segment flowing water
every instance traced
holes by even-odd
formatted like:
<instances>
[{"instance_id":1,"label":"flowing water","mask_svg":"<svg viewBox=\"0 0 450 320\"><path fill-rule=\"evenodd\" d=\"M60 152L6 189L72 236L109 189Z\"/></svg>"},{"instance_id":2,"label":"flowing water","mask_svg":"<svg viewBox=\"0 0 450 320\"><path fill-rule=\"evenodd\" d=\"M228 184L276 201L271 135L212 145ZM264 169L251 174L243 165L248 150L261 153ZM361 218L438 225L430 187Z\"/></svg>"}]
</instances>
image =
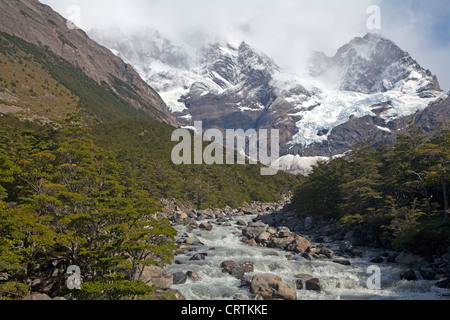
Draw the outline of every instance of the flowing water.
<instances>
[{"instance_id":1,"label":"flowing water","mask_svg":"<svg viewBox=\"0 0 450 320\"><path fill-rule=\"evenodd\" d=\"M324 290L320 293L304 290L297 290L297 299L302 300L341 300L392 299L411 300L450 299L450 290L435 287L435 281L412 281L400 280L400 274L408 268L394 263L386 263L376 264L381 270L381 289L368 289L368 280L374 273L368 273L368 268L375 264L368 262L372 258L378 256L382 251L378 252L374 249L366 250L362 258L348 259L351 263L350 267L334 263L329 260L315 260L311 261L301 258L292 259L295 254L277 249L249 246L241 242L241 231L243 227L238 226L231 220L232 227L214 224L213 231L195 230L188 234L197 238L205 245L190 246L193 250L174 258L179 263L169 266L168 273L193 271L199 275L200 281L193 282L189 279L183 285L174 285L171 289L177 289L189 300L231 300L237 293L245 295L252 299L258 298L250 293L249 287L239 288L241 281L228 274L222 272L221 262L231 260L239 264L248 261L254 264L254 272L245 274L251 279L254 274L271 273L279 276L287 283L295 288L296 274L310 274L319 279ZM199 261L190 261L191 256L196 253L207 253L206 259ZM247 216L238 219L248 222L255 217ZM186 232L184 226L177 226L179 233ZM333 250L337 250L332 243L326 243L327 247Z\"/></svg>"}]
</instances>

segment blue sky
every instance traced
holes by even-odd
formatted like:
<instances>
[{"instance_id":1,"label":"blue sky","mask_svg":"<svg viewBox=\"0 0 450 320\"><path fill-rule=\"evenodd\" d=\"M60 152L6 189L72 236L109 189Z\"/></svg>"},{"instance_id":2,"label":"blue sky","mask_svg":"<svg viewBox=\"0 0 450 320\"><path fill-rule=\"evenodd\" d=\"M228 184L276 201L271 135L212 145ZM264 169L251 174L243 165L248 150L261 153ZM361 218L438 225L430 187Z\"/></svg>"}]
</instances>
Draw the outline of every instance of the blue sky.
<instances>
[{"instance_id":1,"label":"blue sky","mask_svg":"<svg viewBox=\"0 0 450 320\"><path fill-rule=\"evenodd\" d=\"M443 89L450 91L450 2L446 0L430 0L426 1L416 0L410 0L388 1L381 1L380 5L384 13L383 26L381 32L393 40L401 47L408 51L422 66L430 70L437 75Z\"/></svg>"},{"instance_id":2,"label":"blue sky","mask_svg":"<svg viewBox=\"0 0 450 320\"><path fill-rule=\"evenodd\" d=\"M338 48L353 38L374 31L367 28L367 8L372 5L378 5L381 10L381 30L374 30L392 40L405 50L425 68L437 75L443 89L450 91L450 1L445 0L263 0L96 0L40 0L52 7L62 15L68 17L67 7L77 5L81 10L81 27L86 30L93 28L117 28L128 29L146 27L157 29L164 35L176 42L182 42L200 31L204 35L232 35L239 40L243 39L274 58L276 62L284 68L298 73L302 70L305 61L311 50L322 51L333 56Z\"/></svg>"}]
</instances>

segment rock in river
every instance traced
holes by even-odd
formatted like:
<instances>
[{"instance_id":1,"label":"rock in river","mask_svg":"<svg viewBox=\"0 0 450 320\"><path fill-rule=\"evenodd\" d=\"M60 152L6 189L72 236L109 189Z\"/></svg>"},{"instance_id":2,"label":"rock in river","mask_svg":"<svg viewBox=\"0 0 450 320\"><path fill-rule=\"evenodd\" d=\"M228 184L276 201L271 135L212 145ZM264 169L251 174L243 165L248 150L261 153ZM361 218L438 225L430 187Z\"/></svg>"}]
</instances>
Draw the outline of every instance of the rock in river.
<instances>
[{"instance_id":1,"label":"rock in river","mask_svg":"<svg viewBox=\"0 0 450 320\"><path fill-rule=\"evenodd\" d=\"M260 274L254 276L251 282L250 288L252 294L259 295L265 299L297 300L296 290L284 282L282 280L280 277L273 274Z\"/></svg>"}]
</instances>

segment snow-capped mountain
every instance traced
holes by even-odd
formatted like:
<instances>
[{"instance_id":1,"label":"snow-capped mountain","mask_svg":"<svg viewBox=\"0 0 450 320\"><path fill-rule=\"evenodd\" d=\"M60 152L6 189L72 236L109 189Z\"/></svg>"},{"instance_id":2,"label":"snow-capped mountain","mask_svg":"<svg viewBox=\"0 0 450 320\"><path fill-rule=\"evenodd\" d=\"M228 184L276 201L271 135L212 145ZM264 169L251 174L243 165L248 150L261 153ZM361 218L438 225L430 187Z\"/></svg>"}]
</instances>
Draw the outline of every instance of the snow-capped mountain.
<instances>
[{"instance_id":1,"label":"snow-capped mountain","mask_svg":"<svg viewBox=\"0 0 450 320\"><path fill-rule=\"evenodd\" d=\"M437 78L429 71L424 69L406 52L402 50L393 42L377 34L370 33L362 38L358 37L339 49L334 57L328 57L321 53L316 53L310 61L309 70L314 77L320 77L325 81L330 80L335 81L336 89L369 94L393 90L400 91L405 94L416 93L433 90L440 90Z\"/></svg>"},{"instance_id":2,"label":"snow-capped mountain","mask_svg":"<svg viewBox=\"0 0 450 320\"><path fill-rule=\"evenodd\" d=\"M244 42L234 41L208 41L196 49L184 44L176 45L155 31L149 31L131 36L112 32L97 31L90 31L90 36L111 50L134 67L151 86L156 89L182 126L192 126L194 121L203 121L203 129L280 129L280 149L283 156L278 163L290 171L296 171L293 166L308 167L312 160L339 155L349 150L354 143L373 138L377 142L392 142L407 124L399 120L425 110L429 105L445 95L440 89L437 78L423 68L408 54L391 41L379 35L369 34L361 38L357 37L339 49L334 57L328 57L322 53L314 53L308 65L308 74L296 75L281 69L271 58Z\"/></svg>"}]
</instances>

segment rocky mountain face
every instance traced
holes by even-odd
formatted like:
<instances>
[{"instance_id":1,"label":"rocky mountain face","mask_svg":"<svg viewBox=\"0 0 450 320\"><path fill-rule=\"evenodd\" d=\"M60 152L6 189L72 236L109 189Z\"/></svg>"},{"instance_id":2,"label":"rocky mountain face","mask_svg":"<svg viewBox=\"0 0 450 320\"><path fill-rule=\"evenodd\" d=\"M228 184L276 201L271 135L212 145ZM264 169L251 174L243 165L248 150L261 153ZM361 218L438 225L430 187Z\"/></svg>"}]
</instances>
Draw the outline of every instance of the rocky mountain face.
<instances>
[{"instance_id":1,"label":"rocky mountain face","mask_svg":"<svg viewBox=\"0 0 450 320\"><path fill-rule=\"evenodd\" d=\"M67 20L55 12L49 7L36 0L25 0L11 1L1 0L0 5L2 16L0 23L0 31L20 38L41 48L49 50L53 53L79 68L90 78L128 103L134 108L159 121L174 125L178 124L159 95L143 80L135 70L107 49L99 45L88 37L84 31L68 27Z\"/></svg>"},{"instance_id":2,"label":"rocky mountain face","mask_svg":"<svg viewBox=\"0 0 450 320\"><path fill-rule=\"evenodd\" d=\"M437 121L444 122L449 121L445 107L448 95L441 91L437 78L428 70L424 69L408 54L391 41L379 35L369 34L361 38L357 37L339 49L334 57L328 57L322 53L314 53L308 64L308 74L300 76L291 74L281 69L273 60L244 42L206 42L198 51L183 45L174 45L159 34L155 43L154 33L149 32L138 44L132 41L132 36L116 37L113 33L94 31L90 35L97 41L105 45L130 64L134 65L148 83L157 89L181 124L187 127L192 126L194 121L203 121L203 129L280 129L281 157L279 164L289 172L305 172L304 163L308 167L316 159L341 155L350 150L355 143L371 139L376 143L393 143L397 134L406 130L410 124L426 125L429 130ZM156 41L159 45L158 55L153 54Z\"/></svg>"},{"instance_id":3,"label":"rocky mountain face","mask_svg":"<svg viewBox=\"0 0 450 320\"><path fill-rule=\"evenodd\" d=\"M424 69L408 54L391 41L379 35L370 33L362 38L357 37L339 49L334 57L328 57L322 53L314 53L309 65L309 71L313 76L336 81L337 89L344 91L350 91L371 94L379 92L385 92L395 89L407 93L421 93L427 91L440 91L438 79L429 71Z\"/></svg>"},{"instance_id":4,"label":"rocky mountain face","mask_svg":"<svg viewBox=\"0 0 450 320\"><path fill-rule=\"evenodd\" d=\"M198 49L194 49L175 45L153 30L146 30L136 35L128 35L119 31L109 32L98 30L89 31L91 37L110 49L119 56L136 68L147 82L159 92L181 124L187 126L193 125L193 121L204 121L204 128L246 128L255 128L258 116L276 98L271 85L273 74L280 69L270 58L263 54L257 52L245 42L238 43L214 42L206 43Z\"/></svg>"}]
</instances>

